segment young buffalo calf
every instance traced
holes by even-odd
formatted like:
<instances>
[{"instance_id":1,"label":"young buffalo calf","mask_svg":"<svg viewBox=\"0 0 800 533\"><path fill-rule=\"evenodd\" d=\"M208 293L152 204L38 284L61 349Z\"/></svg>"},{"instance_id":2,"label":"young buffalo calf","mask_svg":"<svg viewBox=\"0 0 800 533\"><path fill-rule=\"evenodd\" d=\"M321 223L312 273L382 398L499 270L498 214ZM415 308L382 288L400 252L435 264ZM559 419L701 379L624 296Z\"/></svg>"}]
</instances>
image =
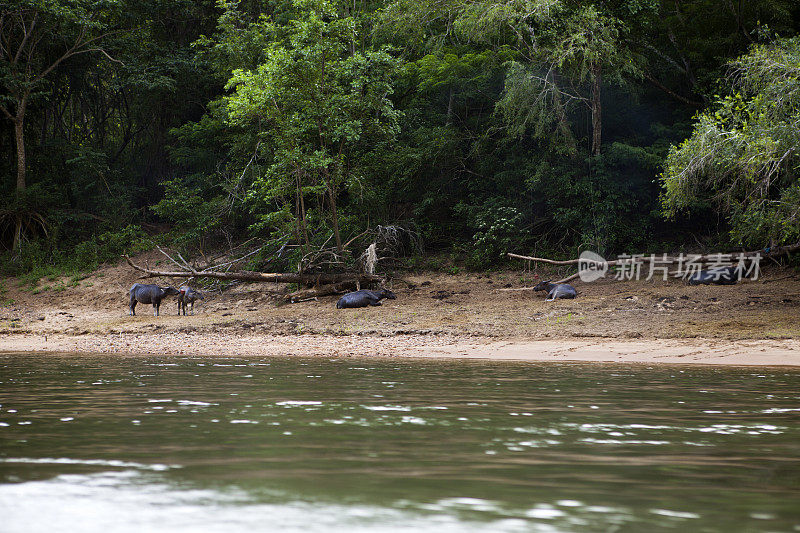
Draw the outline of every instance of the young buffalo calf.
<instances>
[{"instance_id":1,"label":"young buffalo calf","mask_svg":"<svg viewBox=\"0 0 800 533\"><path fill-rule=\"evenodd\" d=\"M186 314L187 304L191 304L191 310L190 314L193 315L194 302L198 299L204 299L204 298L201 292L195 290L188 286L181 286L179 290L178 299L178 314L180 315L182 309L184 317Z\"/></svg>"}]
</instances>

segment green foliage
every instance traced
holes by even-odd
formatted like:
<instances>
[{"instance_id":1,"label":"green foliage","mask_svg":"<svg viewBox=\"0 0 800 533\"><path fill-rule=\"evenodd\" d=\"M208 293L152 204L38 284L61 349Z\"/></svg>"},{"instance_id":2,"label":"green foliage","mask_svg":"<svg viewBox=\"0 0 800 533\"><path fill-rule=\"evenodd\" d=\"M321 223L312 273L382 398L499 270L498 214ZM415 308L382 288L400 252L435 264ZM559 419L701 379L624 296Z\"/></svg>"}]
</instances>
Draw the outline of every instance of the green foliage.
<instances>
[{"instance_id":1,"label":"green foliage","mask_svg":"<svg viewBox=\"0 0 800 533\"><path fill-rule=\"evenodd\" d=\"M341 246L338 206L343 191L358 195L364 179L361 162L371 150L371 143L392 138L397 134L399 115L389 98L393 90L391 80L400 65L387 49L361 51L356 49L359 30L356 18L339 16L335 4L323 1L296 3L302 15L281 28L273 28L279 37L266 51L266 60L254 70L236 70L227 86L235 91L226 101L231 124L257 132L261 149L258 154L266 160L248 195L248 200L259 220L255 227L261 231L285 232L291 216L294 220L297 240L309 245L309 220L324 216L318 207L316 213L304 204L315 199L318 206L326 206L337 246Z\"/></svg>"},{"instance_id":2,"label":"green foliage","mask_svg":"<svg viewBox=\"0 0 800 533\"><path fill-rule=\"evenodd\" d=\"M519 238L523 214L516 208L503 205L504 199L500 198L492 198L479 206L468 206L464 204L459 204L454 207L456 213L466 216L469 220L469 224L475 231L471 244L470 263L471 268L480 268L488 266L505 257L506 252L512 249Z\"/></svg>"},{"instance_id":3,"label":"green foliage","mask_svg":"<svg viewBox=\"0 0 800 533\"><path fill-rule=\"evenodd\" d=\"M718 98L714 108L698 115L692 135L681 144L671 148L666 161L663 179L663 208L666 215L673 218L686 211L709 205L727 217L731 225L731 236L735 243L758 246L771 243L785 243L796 239L800 222L800 204L797 193L800 144L800 131L797 127L800 115L800 39L793 38L766 45L755 45L749 53L732 62L730 78L733 89L730 95Z\"/></svg>"},{"instance_id":4,"label":"green foliage","mask_svg":"<svg viewBox=\"0 0 800 533\"><path fill-rule=\"evenodd\" d=\"M266 59L265 52L269 47L274 36L273 27L268 13L260 13L255 21L248 20L248 15L239 9L239 3L226 0L216 0L216 7L223 12L217 19L216 31L212 37L202 35L192 45L197 51L197 57L206 60L212 67L217 77L223 81L229 79L232 72L237 69L251 69L256 67Z\"/></svg>"},{"instance_id":5,"label":"green foliage","mask_svg":"<svg viewBox=\"0 0 800 533\"><path fill-rule=\"evenodd\" d=\"M79 243L69 250L61 249L53 240L39 239L25 242L14 256L8 255L0 257L0 272L6 275L18 276L26 283L35 283L39 278L73 275L95 269L99 264L117 259L123 254L131 254L145 250L153 245L139 226L127 226L121 230L113 232L107 232Z\"/></svg>"},{"instance_id":6,"label":"green foliage","mask_svg":"<svg viewBox=\"0 0 800 533\"><path fill-rule=\"evenodd\" d=\"M136 226L164 228L175 244L191 254L256 236L266 246L251 268L292 269L309 261L311 251L345 244L370 226L395 224L415 228L443 270L464 258L472 269L501 262L507 250L571 255L586 247L609 253L694 246L696 239L718 244L720 229L738 246L798 240L798 37L800 14L792 0L713 1L600 0L404 0L354 3L337 0L214 0L10 1L0 6L0 104L4 127L0 128L0 247L20 246L0 257L2 271L50 275L103 262L142 241ZM26 188L17 191L14 107L25 99L24 141L27 148ZM29 40L37 46L15 60L13 55L34 15L47 38ZM336 254L353 265L362 242ZM83 52L58 60L77 41Z\"/></svg>"},{"instance_id":7,"label":"green foliage","mask_svg":"<svg viewBox=\"0 0 800 533\"><path fill-rule=\"evenodd\" d=\"M777 199L767 202L743 202L731 210L731 241L741 243L750 243L754 246L764 243L794 243L800 241L800 184L794 183L781 190Z\"/></svg>"},{"instance_id":8,"label":"green foliage","mask_svg":"<svg viewBox=\"0 0 800 533\"><path fill-rule=\"evenodd\" d=\"M179 245L197 246L202 250L206 249L209 243L221 230L225 223L226 203L226 198L219 194L207 199L202 190L188 185L186 180L175 179L164 182L165 191L164 198L152 208L155 212L165 219L174 222L175 243Z\"/></svg>"}]
</instances>

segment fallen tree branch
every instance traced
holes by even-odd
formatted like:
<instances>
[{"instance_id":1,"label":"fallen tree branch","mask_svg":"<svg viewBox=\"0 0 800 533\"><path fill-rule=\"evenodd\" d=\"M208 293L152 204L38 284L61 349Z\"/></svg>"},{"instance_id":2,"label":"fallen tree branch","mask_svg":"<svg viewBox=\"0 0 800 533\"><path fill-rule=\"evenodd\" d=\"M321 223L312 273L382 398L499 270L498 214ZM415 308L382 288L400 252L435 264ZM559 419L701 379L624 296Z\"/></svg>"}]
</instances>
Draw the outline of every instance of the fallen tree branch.
<instances>
[{"instance_id":1,"label":"fallen tree branch","mask_svg":"<svg viewBox=\"0 0 800 533\"><path fill-rule=\"evenodd\" d=\"M579 277L580 274L579 273L575 273L575 274L568 276L568 277L561 280L558 280L557 283L566 283L574 279Z\"/></svg>"},{"instance_id":2,"label":"fallen tree branch","mask_svg":"<svg viewBox=\"0 0 800 533\"><path fill-rule=\"evenodd\" d=\"M608 267L626 265L633 263L645 263L656 262L663 265L692 262L697 263L719 262L721 256L729 256L729 262L734 263L741 258L759 257L764 258L772 258L800 250L800 241L793 244L768 248L761 250L743 252L706 254L702 255L682 254L676 257L663 254L640 255L608 261L598 261L583 259L557 260L527 256L507 252L508 257L524 260L561 266L591 263L603 264ZM554 283L565 283L579 277L579 272L562 279ZM533 290L533 286L514 289L498 289L502 291L516 291Z\"/></svg>"},{"instance_id":3,"label":"fallen tree branch","mask_svg":"<svg viewBox=\"0 0 800 533\"><path fill-rule=\"evenodd\" d=\"M325 273L315 274L287 273L269 273L248 271L219 272L212 270L196 270L192 268L178 271L160 271L142 267L133 263L129 257L125 255L126 262L133 268L145 274L144 278L159 277L173 277L182 278L199 277L227 280L232 280L256 282L295 283L325 285L349 281L353 283L378 283L384 280L381 276L362 273L341 273L329 274Z\"/></svg>"},{"instance_id":4,"label":"fallen tree branch","mask_svg":"<svg viewBox=\"0 0 800 533\"><path fill-rule=\"evenodd\" d=\"M345 281L337 283L329 284L311 288L299 290L291 293L283 297L293 303L313 299L317 297L343 293L356 289L359 284L355 281Z\"/></svg>"},{"instance_id":5,"label":"fallen tree branch","mask_svg":"<svg viewBox=\"0 0 800 533\"><path fill-rule=\"evenodd\" d=\"M192 268L187 265L182 265L180 264L176 261L159 246L157 244L156 247L162 255L163 255L178 268L187 268L185 267Z\"/></svg>"},{"instance_id":6,"label":"fallen tree branch","mask_svg":"<svg viewBox=\"0 0 800 533\"><path fill-rule=\"evenodd\" d=\"M502 288L497 291L509 292L518 291L527 291L534 290L534 287L523 287L521 288ZM569 276L563 279L552 282L559 284L568 282L580 276L578 272L574 274Z\"/></svg>"},{"instance_id":7,"label":"fallen tree branch","mask_svg":"<svg viewBox=\"0 0 800 533\"><path fill-rule=\"evenodd\" d=\"M531 261L544 263L562 266L565 265L571 265L579 263L580 259L566 260L561 261L544 258L540 258L521 255L516 254L512 253L507 253L508 257Z\"/></svg>"},{"instance_id":8,"label":"fallen tree branch","mask_svg":"<svg viewBox=\"0 0 800 533\"><path fill-rule=\"evenodd\" d=\"M729 255L733 258L737 259L740 257L753 257L759 255L764 258L770 257L774 257L800 250L800 242L790 245L774 247L761 250L744 252L718 253L700 255L686 254L678 257L654 254L648 255L642 255L618 260L606 261L605 263L611 266L627 263L634 261L649 262L654 260L660 263L670 264L685 261L690 257L693 262L706 262L718 260L720 255ZM579 259L563 260L563 261L527 256L511 253L506 253L509 257L513 258L556 265L560 266L577 264L581 262L588 263L593 262L600 263L599 261L583 260Z\"/></svg>"}]
</instances>

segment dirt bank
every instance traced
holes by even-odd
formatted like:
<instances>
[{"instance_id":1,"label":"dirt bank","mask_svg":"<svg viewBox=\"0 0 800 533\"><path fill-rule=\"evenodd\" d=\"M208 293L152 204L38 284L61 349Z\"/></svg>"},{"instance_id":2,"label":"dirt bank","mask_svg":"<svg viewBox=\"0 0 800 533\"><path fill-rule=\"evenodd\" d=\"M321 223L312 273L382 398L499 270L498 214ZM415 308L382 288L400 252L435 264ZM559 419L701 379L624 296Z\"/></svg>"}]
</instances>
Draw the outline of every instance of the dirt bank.
<instances>
[{"instance_id":1,"label":"dirt bank","mask_svg":"<svg viewBox=\"0 0 800 533\"><path fill-rule=\"evenodd\" d=\"M283 303L287 287L269 284L240 284L210 294L196 309L196 316L179 317L172 297L162 305L162 317L152 317L152 307L139 304L139 317L127 316L127 290L139 277L123 263L104 267L86 278L43 280L35 287L19 286L17 279L3 279L0 313L0 351L87 351L104 353L257 355L300 354L484 357L515 359L800 365L800 277L790 270L768 269L760 280L733 286L690 287L678 281L597 282L577 285L579 299L544 303L541 293L500 291L532 284L531 278L517 272L448 275L437 273L409 276L412 286L395 282L397 298L379 307L350 310L334 310L336 296L295 304ZM147 253L136 260L156 267L158 256Z\"/></svg>"}]
</instances>

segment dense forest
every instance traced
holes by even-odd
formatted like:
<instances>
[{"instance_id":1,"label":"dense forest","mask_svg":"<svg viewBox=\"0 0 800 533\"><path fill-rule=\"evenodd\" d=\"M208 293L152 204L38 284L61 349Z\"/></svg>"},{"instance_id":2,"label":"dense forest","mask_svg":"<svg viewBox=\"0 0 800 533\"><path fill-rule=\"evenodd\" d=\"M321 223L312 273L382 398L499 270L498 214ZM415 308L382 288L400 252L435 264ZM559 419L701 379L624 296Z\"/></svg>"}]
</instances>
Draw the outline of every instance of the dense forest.
<instances>
[{"instance_id":1,"label":"dense forest","mask_svg":"<svg viewBox=\"0 0 800 533\"><path fill-rule=\"evenodd\" d=\"M158 238L193 255L249 241L262 247L253 268L292 269L312 250L329 250L335 264L356 259L363 236L401 227L413 253L450 258L471 269L501 263L507 250L563 256L588 248L604 254L707 248L757 248L800 241L800 4L794 0L401 0L390 1L280 0L5 0L0 8L0 199L0 262L5 273L24 273L45 265L84 269Z\"/></svg>"}]
</instances>

